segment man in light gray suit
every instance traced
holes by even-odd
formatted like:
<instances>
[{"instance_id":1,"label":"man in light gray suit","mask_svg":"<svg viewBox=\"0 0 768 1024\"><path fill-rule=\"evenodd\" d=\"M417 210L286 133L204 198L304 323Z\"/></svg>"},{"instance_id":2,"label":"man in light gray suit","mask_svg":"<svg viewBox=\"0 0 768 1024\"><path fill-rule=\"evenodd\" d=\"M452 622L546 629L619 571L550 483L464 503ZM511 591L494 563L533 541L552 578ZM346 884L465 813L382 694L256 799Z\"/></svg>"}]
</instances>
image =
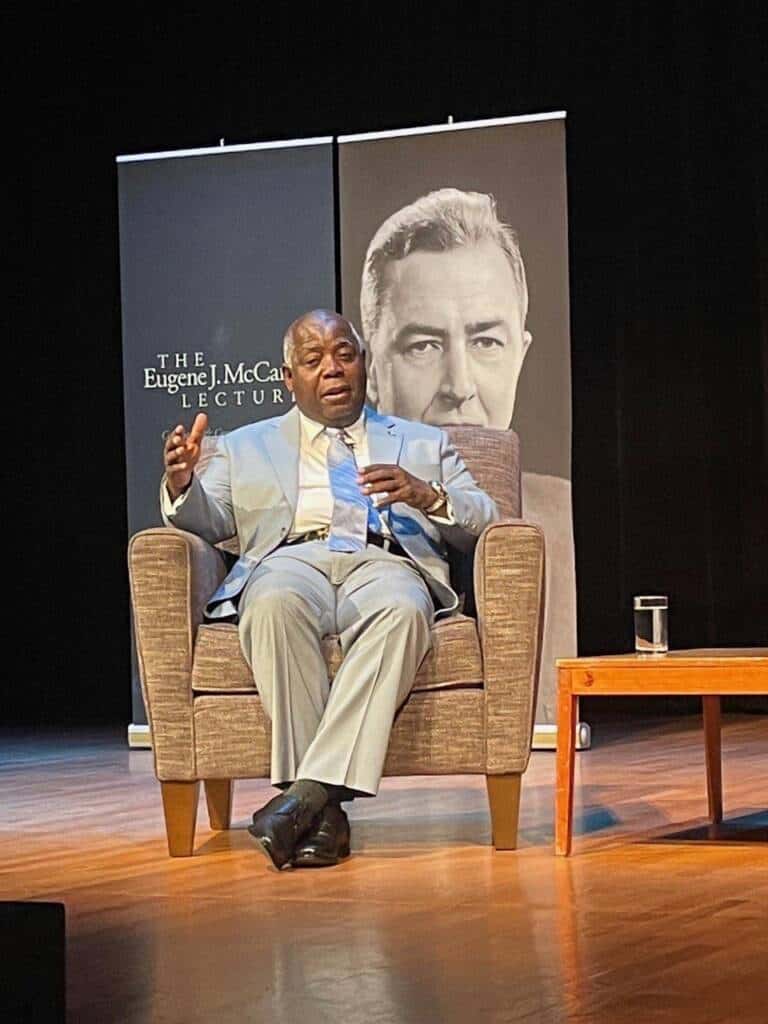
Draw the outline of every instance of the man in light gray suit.
<instances>
[{"instance_id":1,"label":"man in light gray suit","mask_svg":"<svg viewBox=\"0 0 768 1024\"><path fill-rule=\"evenodd\" d=\"M495 504L477 485L442 430L377 413L365 407L366 373L363 345L353 326L336 313L318 309L301 317L289 327L284 340L285 381L297 404L288 414L243 427L225 436L203 474L194 473L208 419L199 414L189 434L179 425L166 442L162 500L165 521L216 543L237 535L241 556L205 610L209 619L237 616L242 647L272 726L271 782L284 791L255 813L249 830L274 866L328 866L349 854L349 824L340 803L357 795L377 794L394 715L411 690L417 668L429 649L431 620L455 610L459 601L449 581L446 543L469 550L482 530L498 516ZM321 648L322 636L338 632L344 657L331 688Z\"/></svg>"}]
</instances>

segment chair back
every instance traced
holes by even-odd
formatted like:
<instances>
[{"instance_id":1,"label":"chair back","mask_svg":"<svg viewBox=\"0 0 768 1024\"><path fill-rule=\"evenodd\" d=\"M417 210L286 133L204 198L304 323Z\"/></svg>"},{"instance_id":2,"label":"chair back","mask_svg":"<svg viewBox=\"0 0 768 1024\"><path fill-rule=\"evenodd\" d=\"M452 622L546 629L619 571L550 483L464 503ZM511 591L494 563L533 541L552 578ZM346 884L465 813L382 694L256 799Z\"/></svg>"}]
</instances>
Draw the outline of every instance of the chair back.
<instances>
[{"instance_id":1,"label":"chair back","mask_svg":"<svg viewBox=\"0 0 768 1024\"><path fill-rule=\"evenodd\" d=\"M474 426L451 426L444 428L453 443L480 487L494 499L503 518L520 518L522 505L521 496L520 440L514 431Z\"/></svg>"},{"instance_id":2,"label":"chair back","mask_svg":"<svg viewBox=\"0 0 768 1024\"><path fill-rule=\"evenodd\" d=\"M502 518L521 518L521 480L519 438L514 431L472 426L451 426L445 430L479 486L495 500ZM476 613L473 578L474 554L448 548L451 584L460 597L462 613L474 617Z\"/></svg>"}]
</instances>

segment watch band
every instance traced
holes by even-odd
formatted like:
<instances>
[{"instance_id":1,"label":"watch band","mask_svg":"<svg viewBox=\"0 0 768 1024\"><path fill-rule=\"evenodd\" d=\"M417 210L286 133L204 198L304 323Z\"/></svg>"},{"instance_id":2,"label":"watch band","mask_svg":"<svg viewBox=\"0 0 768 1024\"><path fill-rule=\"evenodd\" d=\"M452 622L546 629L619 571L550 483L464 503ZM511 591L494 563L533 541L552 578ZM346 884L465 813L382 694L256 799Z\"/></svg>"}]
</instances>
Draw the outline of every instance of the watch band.
<instances>
[{"instance_id":1,"label":"watch band","mask_svg":"<svg viewBox=\"0 0 768 1024\"><path fill-rule=\"evenodd\" d=\"M424 509L425 514L431 514L445 504L447 504L448 496L444 486L441 482L432 480L433 481L429 481L429 486L438 494L438 498L431 505Z\"/></svg>"}]
</instances>

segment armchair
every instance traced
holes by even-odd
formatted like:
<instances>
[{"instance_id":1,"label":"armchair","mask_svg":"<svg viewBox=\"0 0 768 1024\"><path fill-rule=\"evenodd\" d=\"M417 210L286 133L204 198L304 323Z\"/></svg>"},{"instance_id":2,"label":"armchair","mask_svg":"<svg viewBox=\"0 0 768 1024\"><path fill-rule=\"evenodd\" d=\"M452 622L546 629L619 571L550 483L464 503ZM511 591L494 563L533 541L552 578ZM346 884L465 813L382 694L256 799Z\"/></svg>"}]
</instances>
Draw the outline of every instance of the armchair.
<instances>
[{"instance_id":1,"label":"armchair","mask_svg":"<svg viewBox=\"0 0 768 1024\"><path fill-rule=\"evenodd\" d=\"M521 780L529 760L539 673L544 597L544 538L539 528L520 520L519 444L514 432L455 426L447 431L480 485L495 498L503 518L483 531L472 557L455 555L451 568L454 587L465 595L464 611L476 611L476 618L460 613L433 625L433 647L420 667L411 695L395 717L384 775L485 774L495 849L516 848ZM161 786L169 851L172 856L190 856L193 850L200 781L204 782L211 828L224 829L230 826L233 780L269 776L270 728L248 666L242 657L236 625L202 623L205 604L227 572L222 554L196 536L176 529L152 528L134 535L129 544L129 572L142 690L151 729L156 774ZM342 658L336 636L324 640L331 677Z\"/></svg>"}]
</instances>

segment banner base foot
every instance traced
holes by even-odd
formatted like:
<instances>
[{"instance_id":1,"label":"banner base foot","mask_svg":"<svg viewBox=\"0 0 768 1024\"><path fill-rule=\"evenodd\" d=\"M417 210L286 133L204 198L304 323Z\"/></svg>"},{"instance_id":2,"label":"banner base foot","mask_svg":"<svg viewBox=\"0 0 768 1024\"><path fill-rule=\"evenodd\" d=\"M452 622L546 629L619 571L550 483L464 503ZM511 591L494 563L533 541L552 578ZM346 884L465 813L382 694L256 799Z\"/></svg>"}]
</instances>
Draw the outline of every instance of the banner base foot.
<instances>
[{"instance_id":1,"label":"banner base foot","mask_svg":"<svg viewBox=\"0 0 768 1024\"><path fill-rule=\"evenodd\" d=\"M152 745L151 732L148 724L132 724L128 726L127 736L129 749L151 749Z\"/></svg>"},{"instance_id":2,"label":"banner base foot","mask_svg":"<svg viewBox=\"0 0 768 1024\"><path fill-rule=\"evenodd\" d=\"M551 724L535 724L533 733L532 750L556 750L557 742L557 725ZM591 748L591 728L586 722L578 722L576 728L576 751L587 750Z\"/></svg>"}]
</instances>

